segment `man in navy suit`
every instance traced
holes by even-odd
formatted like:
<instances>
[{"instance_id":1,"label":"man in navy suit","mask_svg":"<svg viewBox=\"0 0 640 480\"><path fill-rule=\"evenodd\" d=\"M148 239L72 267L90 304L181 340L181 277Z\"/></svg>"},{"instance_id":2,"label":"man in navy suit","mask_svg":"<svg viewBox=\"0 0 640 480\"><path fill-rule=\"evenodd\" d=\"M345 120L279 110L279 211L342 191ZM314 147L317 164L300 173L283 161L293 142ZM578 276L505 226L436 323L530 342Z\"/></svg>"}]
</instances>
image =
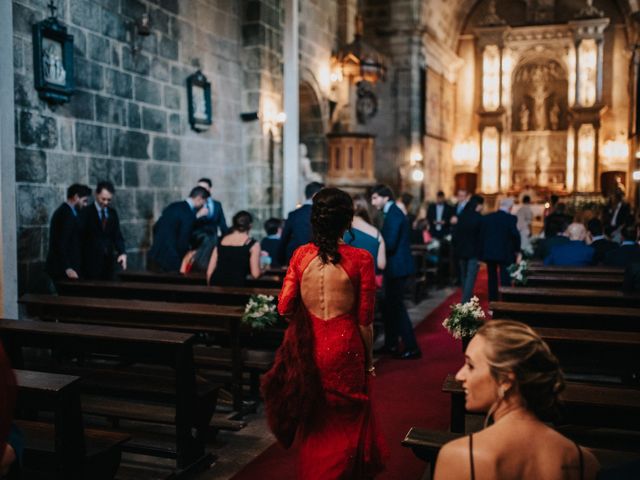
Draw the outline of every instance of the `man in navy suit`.
<instances>
[{"instance_id":1,"label":"man in navy suit","mask_svg":"<svg viewBox=\"0 0 640 480\"><path fill-rule=\"evenodd\" d=\"M56 210L51 218L49 234L49 248L46 261L46 272L54 281L66 279L79 279L81 256L78 216L78 211L86 206L88 197L92 194L90 188L85 185L73 184L67 190L67 199Z\"/></svg>"},{"instance_id":2,"label":"man in navy suit","mask_svg":"<svg viewBox=\"0 0 640 480\"><path fill-rule=\"evenodd\" d=\"M114 277L116 261L125 271L127 266L127 259L124 240L120 229L119 218L116 210L110 205L115 193L115 186L110 181L102 181L97 184L95 191L95 200L94 205L83 210L79 217L80 221L82 253L82 270L83 278L91 279L110 280Z\"/></svg>"},{"instance_id":3,"label":"man in navy suit","mask_svg":"<svg viewBox=\"0 0 640 480\"><path fill-rule=\"evenodd\" d=\"M282 232L278 252L278 260L281 265L287 265L295 250L299 247L311 241L311 225L310 221L311 215L311 208L313 196L325 186L321 183L317 182L311 182L305 188L305 195L306 199L302 206L290 212L285 222Z\"/></svg>"},{"instance_id":4,"label":"man in navy suit","mask_svg":"<svg viewBox=\"0 0 640 480\"><path fill-rule=\"evenodd\" d=\"M640 245L638 245L637 240L636 227L632 225L623 227L621 231L622 243L619 248L616 249L609 252L605 255L604 264L608 266L619 267L627 267L629 264L640 261Z\"/></svg>"},{"instance_id":5,"label":"man in navy suit","mask_svg":"<svg viewBox=\"0 0 640 480\"><path fill-rule=\"evenodd\" d=\"M451 219L454 214L454 209L446 202L444 192L438 191L436 198L436 202L429 205L427 211L427 218L429 225L429 232L433 238L441 239L450 233L451 223L450 225Z\"/></svg>"},{"instance_id":6,"label":"man in navy suit","mask_svg":"<svg viewBox=\"0 0 640 480\"><path fill-rule=\"evenodd\" d=\"M398 354L398 358L405 359L421 358L421 352L418 347L412 325L403 301L406 283L409 276L415 273L415 264L411 253L410 238L410 226L406 217L394 202L394 195L391 189L385 185L377 185L372 191L371 202L374 207L383 212L384 218L382 233L386 248L387 262L384 274L385 301L384 305L385 343L384 351L391 353L398 353L397 340L400 335L404 345L404 351Z\"/></svg>"},{"instance_id":7,"label":"man in navy suit","mask_svg":"<svg viewBox=\"0 0 640 480\"><path fill-rule=\"evenodd\" d=\"M205 188L198 186L191 190L189 198L171 204L165 208L153 229L153 244L147 255L147 266L149 270L161 272L179 272L182 260L189 248L189 243L196 217L196 212L203 207L209 194Z\"/></svg>"},{"instance_id":8,"label":"man in navy suit","mask_svg":"<svg viewBox=\"0 0 640 480\"><path fill-rule=\"evenodd\" d=\"M589 221L587 225L591 238L590 246L594 249L593 264L597 265L602 263L607 253L618 248L619 244L608 239L604 231L602 223L598 218L594 218Z\"/></svg>"},{"instance_id":9,"label":"man in navy suit","mask_svg":"<svg viewBox=\"0 0 640 480\"><path fill-rule=\"evenodd\" d=\"M587 266L593 264L594 249L585 243L587 232L583 224L579 223L571 223L566 231L566 236L570 239L566 244L554 246L551 250L550 254L544 261L544 265L573 266Z\"/></svg>"},{"instance_id":10,"label":"man in navy suit","mask_svg":"<svg viewBox=\"0 0 640 480\"><path fill-rule=\"evenodd\" d=\"M500 203L500 210L484 217L481 226L481 259L487 263L488 277L489 300L494 301L498 299L498 268L500 272L500 283L504 286L508 286L511 282L507 267L516 261L516 256L520 251L521 238L517 226L517 217L510 212L514 202L512 198L504 198Z\"/></svg>"},{"instance_id":11,"label":"man in navy suit","mask_svg":"<svg viewBox=\"0 0 640 480\"><path fill-rule=\"evenodd\" d=\"M216 246L219 236L221 237L227 234L229 230L221 203L212 197L212 181L208 178L202 178L198 180L197 186L205 188L209 193L205 206L197 212L197 218L194 227L194 231L204 233Z\"/></svg>"}]
</instances>

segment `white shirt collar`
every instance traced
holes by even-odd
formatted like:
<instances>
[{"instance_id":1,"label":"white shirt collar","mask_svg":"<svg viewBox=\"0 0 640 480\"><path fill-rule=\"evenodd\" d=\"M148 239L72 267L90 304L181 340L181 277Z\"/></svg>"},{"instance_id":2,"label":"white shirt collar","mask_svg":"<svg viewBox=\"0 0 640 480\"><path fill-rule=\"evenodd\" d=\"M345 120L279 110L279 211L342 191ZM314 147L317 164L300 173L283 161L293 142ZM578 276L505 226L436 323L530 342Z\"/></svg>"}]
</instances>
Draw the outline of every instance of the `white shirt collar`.
<instances>
[{"instance_id":1,"label":"white shirt collar","mask_svg":"<svg viewBox=\"0 0 640 480\"><path fill-rule=\"evenodd\" d=\"M195 210L195 207L192 199L191 198L187 198L185 201L188 203L192 210Z\"/></svg>"},{"instance_id":2,"label":"white shirt collar","mask_svg":"<svg viewBox=\"0 0 640 480\"><path fill-rule=\"evenodd\" d=\"M605 239L605 236L603 235L597 235L592 237L592 242Z\"/></svg>"},{"instance_id":3,"label":"white shirt collar","mask_svg":"<svg viewBox=\"0 0 640 480\"><path fill-rule=\"evenodd\" d=\"M383 207L383 213L388 213L389 209L390 209L394 202L390 200L386 202L386 203Z\"/></svg>"}]
</instances>

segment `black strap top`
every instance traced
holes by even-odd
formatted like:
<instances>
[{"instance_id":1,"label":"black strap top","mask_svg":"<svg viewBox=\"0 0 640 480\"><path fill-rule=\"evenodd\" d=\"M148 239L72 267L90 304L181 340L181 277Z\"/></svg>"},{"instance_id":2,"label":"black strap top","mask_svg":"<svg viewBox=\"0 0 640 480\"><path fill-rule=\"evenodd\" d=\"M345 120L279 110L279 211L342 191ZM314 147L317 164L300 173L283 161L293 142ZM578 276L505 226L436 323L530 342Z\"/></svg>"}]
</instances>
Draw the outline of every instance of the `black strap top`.
<instances>
[{"instance_id":1,"label":"black strap top","mask_svg":"<svg viewBox=\"0 0 640 480\"><path fill-rule=\"evenodd\" d=\"M224 245L220 244L217 246L218 250L218 262L215 269L210 278L210 284L220 286L245 286L247 276L250 272L250 250L256 241L252 239L248 239L244 245L238 246Z\"/></svg>"},{"instance_id":2,"label":"black strap top","mask_svg":"<svg viewBox=\"0 0 640 480\"><path fill-rule=\"evenodd\" d=\"M473 457L473 439L472 441L473 434L469 434L469 445L470 467L470 479L475 480L475 473ZM584 480L584 462L583 453L581 449L578 444L574 442L578 451L579 462L580 476L580 480Z\"/></svg>"}]
</instances>

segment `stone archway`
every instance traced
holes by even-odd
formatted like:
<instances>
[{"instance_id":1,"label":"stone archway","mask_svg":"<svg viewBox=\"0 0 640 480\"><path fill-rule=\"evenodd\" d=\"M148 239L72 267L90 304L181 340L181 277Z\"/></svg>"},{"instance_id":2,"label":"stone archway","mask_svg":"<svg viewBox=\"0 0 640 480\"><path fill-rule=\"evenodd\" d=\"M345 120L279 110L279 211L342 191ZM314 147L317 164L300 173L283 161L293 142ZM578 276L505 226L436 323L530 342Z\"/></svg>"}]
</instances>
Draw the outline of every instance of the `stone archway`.
<instances>
[{"instance_id":1,"label":"stone archway","mask_svg":"<svg viewBox=\"0 0 640 480\"><path fill-rule=\"evenodd\" d=\"M324 176L327 171L327 144L322 113L322 109L317 95L311 84L305 81L302 81L299 88L299 107L300 111L299 130L299 141L307 147L308 156L311 161L311 165L314 171L319 173Z\"/></svg>"}]
</instances>

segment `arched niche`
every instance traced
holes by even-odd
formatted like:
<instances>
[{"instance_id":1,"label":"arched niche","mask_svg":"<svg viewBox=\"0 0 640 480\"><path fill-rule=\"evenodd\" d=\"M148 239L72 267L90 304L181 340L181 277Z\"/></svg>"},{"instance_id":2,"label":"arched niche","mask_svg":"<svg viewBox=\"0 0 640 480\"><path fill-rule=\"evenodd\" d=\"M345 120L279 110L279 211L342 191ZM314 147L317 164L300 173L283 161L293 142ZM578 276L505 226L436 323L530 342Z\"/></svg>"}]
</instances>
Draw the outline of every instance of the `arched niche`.
<instances>
[{"instance_id":1,"label":"arched niche","mask_svg":"<svg viewBox=\"0 0 640 480\"><path fill-rule=\"evenodd\" d=\"M300 111L299 132L299 142L307 146L307 153L314 171L325 174L327 170L327 143L325 133L325 122L323 116L323 111L317 94L311 83L307 81L301 81L299 89L299 107Z\"/></svg>"}]
</instances>

